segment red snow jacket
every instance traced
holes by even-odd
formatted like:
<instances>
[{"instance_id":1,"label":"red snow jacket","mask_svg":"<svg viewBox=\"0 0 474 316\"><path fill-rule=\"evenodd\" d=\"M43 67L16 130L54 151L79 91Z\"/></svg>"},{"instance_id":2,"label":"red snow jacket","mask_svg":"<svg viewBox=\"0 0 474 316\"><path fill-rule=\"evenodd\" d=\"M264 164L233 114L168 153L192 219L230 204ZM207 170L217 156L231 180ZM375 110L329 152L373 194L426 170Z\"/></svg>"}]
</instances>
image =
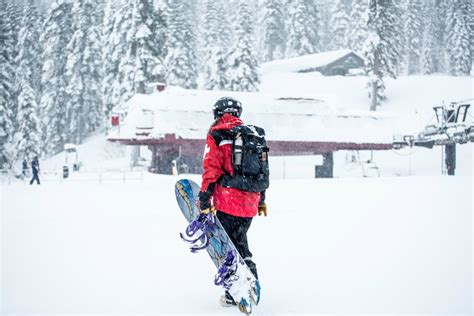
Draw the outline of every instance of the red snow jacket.
<instances>
[{"instance_id":1,"label":"red snow jacket","mask_svg":"<svg viewBox=\"0 0 474 316\"><path fill-rule=\"evenodd\" d=\"M226 173L233 175L234 171L232 165L232 142L224 139L220 144L216 144L216 141L210 133L215 131L224 130L229 130L233 127L244 124L240 119L229 114L224 114L211 129L207 136L203 162L203 170L201 191L207 191L210 185L215 183L212 198L214 207L218 210L231 215L239 217L253 217L257 214L258 206L261 196L259 192L248 192L233 188L222 187L218 183L219 178Z\"/></svg>"}]
</instances>

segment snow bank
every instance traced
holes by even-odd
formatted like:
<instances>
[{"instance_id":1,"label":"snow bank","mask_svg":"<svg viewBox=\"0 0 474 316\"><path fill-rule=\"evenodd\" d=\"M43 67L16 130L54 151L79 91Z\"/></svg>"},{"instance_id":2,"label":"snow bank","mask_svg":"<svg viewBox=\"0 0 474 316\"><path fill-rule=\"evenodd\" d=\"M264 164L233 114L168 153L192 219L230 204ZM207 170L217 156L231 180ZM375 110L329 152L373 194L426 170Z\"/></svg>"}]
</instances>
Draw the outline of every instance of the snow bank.
<instances>
[{"instance_id":1,"label":"snow bank","mask_svg":"<svg viewBox=\"0 0 474 316\"><path fill-rule=\"evenodd\" d=\"M114 143L108 142L105 137L105 135L101 133L93 136L85 140L83 144L76 146L78 157L78 161L82 163L82 171L94 171L115 169L120 170L125 170L130 169L130 148ZM67 154L68 164L72 171L71 163L75 163L75 153L69 154L62 152L54 156L41 162L40 165L43 173L62 171L62 167L66 164L66 156Z\"/></svg>"}]
</instances>

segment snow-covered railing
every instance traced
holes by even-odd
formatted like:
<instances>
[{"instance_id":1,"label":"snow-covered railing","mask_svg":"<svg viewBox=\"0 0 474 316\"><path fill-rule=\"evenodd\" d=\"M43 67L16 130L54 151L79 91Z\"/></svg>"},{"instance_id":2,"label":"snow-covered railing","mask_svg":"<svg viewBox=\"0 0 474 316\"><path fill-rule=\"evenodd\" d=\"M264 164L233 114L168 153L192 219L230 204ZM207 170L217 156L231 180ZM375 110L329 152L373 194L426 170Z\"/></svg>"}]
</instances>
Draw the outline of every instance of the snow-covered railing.
<instances>
[{"instance_id":1,"label":"snow-covered railing","mask_svg":"<svg viewBox=\"0 0 474 316\"><path fill-rule=\"evenodd\" d=\"M41 183L56 182L96 182L100 183L113 182L122 182L124 183L132 181L138 181L143 182L144 178L144 171L142 170L137 171L123 170L95 170L76 172L70 172L66 178L62 170L46 171L42 170L39 175ZM10 185L14 182L20 182L24 181L26 183L30 181L31 175L29 174L24 177L20 176L14 176L10 170L0 170L0 185Z\"/></svg>"},{"instance_id":2,"label":"snow-covered railing","mask_svg":"<svg viewBox=\"0 0 474 316\"><path fill-rule=\"evenodd\" d=\"M10 185L12 180L12 175L10 170L4 169L0 169L0 185Z\"/></svg>"},{"instance_id":3,"label":"snow-covered railing","mask_svg":"<svg viewBox=\"0 0 474 316\"><path fill-rule=\"evenodd\" d=\"M46 181L54 181L73 182L90 181L102 183L105 182L121 182L125 183L128 181L143 181L143 171L117 170L89 170L91 171L70 172L68 176L65 179L63 172L59 171L48 173L43 176Z\"/></svg>"}]
</instances>

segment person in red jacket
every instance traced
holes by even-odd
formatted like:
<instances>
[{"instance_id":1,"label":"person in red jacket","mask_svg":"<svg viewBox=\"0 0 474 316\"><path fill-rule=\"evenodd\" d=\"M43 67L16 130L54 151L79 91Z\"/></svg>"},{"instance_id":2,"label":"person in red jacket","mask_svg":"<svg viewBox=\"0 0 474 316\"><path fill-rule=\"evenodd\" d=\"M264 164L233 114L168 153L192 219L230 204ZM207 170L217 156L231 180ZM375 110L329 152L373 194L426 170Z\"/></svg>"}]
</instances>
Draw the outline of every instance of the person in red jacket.
<instances>
[{"instance_id":1,"label":"person in red jacket","mask_svg":"<svg viewBox=\"0 0 474 316\"><path fill-rule=\"evenodd\" d=\"M267 210L265 202L265 192L249 192L230 187L221 186L218 181L225 175L233 175L232 159L233 147L228 131L234 127L243 124L241 119L242 107L240 102L232 98L225 97L218 100L214 106L213 111L215 120L211 127L207 136L203 162L203 171L201 189L199 194L200 208L202 213L214 212L242 257L254 275L258 279L256 266L252 259L252 254L249 249L247 237L247 232L252 222L253 217L258 214L267 216ZM225 305L235 305L235 302L227 291L221 301Z\"/></svg>"}]
</instances>

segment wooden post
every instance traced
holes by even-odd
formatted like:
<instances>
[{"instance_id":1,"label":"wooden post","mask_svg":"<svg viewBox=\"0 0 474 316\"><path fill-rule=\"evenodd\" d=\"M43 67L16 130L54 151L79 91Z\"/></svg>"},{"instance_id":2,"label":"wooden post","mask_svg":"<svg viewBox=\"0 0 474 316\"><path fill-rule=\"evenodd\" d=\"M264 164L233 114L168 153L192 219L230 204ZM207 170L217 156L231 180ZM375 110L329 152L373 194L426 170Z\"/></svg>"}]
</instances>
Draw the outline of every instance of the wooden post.
<instances>
[{"instance_id":1,"label":"wooden post","mask_svg":"<svg viewBox=\"0 0 474 316\"><path fill-rule=\"evenodd\" d=\"M445 159L447 174L450 175L455 175L456 161L456 145L454 142L453 144L449 144L445 145Z\"/></svg>"},{"instance_id":2,"label":"wooden post","mask_svg":"<svg viewBox=\"0 0 474 316\"><path fill-rule=\"evenodd\" d=\"M157 157L157 152L156 145L149 145L148 147L152 152L152 159L150 169L149 171L155 173L157 173L157 164L158 166Z\"/></svg>"},{"instance_id":3,"label":"wooden post","mask_svg":"<svg viewBox=\"0 0 474 316\"><path fill-rule=\"evenodd\" d=\"M455 175L456 161L456 145L457 144L454 143L450 144L446 144L445 147L445 159L447 174L450 175ZM455 111L454 107L449 107L451 108L446 109L446 115L445 117L446 123L456 123L456 118Z\"/></svg>"},{"instance_id":4,"label":"wooden post","mask_svg":"<svg viewBox=\"0 0 474 316\"><path fill-rule=\"evenodd\" d=\"M319 166L315 166L315 178L333 178L333 170L334 166L333 157L333 151L328 153L321 154L323 155L323 165Z\"/></svg>"},{"instance_id":5,"label":"wooden post","mask_svg":"<svg viewBox=\"0 0 474 316\"><path fill-rule=\"evenodd\" d=\"M376 111L377 99L377 81L372 81L372 95L371 102L370 111Z\"/></svg>"}]
</instances>

